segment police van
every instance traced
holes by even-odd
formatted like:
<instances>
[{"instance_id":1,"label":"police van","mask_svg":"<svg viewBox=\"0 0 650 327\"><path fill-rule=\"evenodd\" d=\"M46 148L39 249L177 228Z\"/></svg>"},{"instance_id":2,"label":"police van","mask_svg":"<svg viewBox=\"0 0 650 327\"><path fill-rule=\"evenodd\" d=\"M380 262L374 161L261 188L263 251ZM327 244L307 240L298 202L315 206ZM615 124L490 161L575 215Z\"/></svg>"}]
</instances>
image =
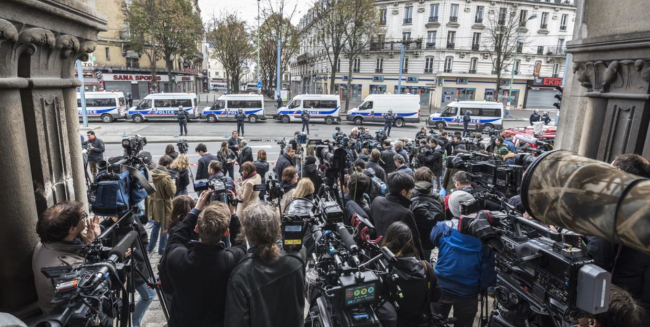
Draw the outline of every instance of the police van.
<instances>
[{"instance_id":1,"label":"police van","mask_svg":"<svg viewBox=\"0 0 650 327\"><path fill-rule=\"evenodd\" d=\"M470 110L470 122L468 128L473 129L477 129L484 132L488 132L501 129L503 128L503 103L479 101L457 101L449 103L445 109L438 113L433 114L427 122L428 125L432 125L438 128L463 128L463 117L466 111Z\"/></svg>"},{"instance_id":2,"label":"police van","mask_svg":"<svg viewBox=\"0 0 650 327\"><path fill-rule=\"evenodd\" d=\"M182 106L188 114L190 120L195 119L200 117L197 96L195 93L159 93L148 95L135 106L130 108L127 115L127 119L131 119L138 124L149 119L177 119L178 106Z\"/></svg>"},{"instance_id":3,"label":"police van","mask_svg":"<svg viewBox=\"0 0 650 327\"><path fill-rule=\"evenodd\" d=\"M307 110L310 114L310 122L324 122L327 124L331 124L336 121L340 122L340 101L337 95L308 95L299 95L295 97L284 107L279 108L276 115L274 115L274 119L279 120L283 123L296 122L301 122L301 114L303 110Z\"/></svg>"},{"instance_id":4,"label":"police van","mask_svg":"<svg viewBox=\"0 0 650 327\"><path fill-rule=\"evenodd\" d=\"M260 120L266 120L266 116L264 114L264 99L262 95L252 95L234 94L230 95L221 95L212 106L204 108L201 115L201 118L207 119L208 122L227 121L235 121L235 114L237 114L240 108L246 116L249 122L254 123Z\"/></svg>"},{"instance_id":5,"label":"police van","mask_svg":"<svg viewBox=\"0 0 650 327\"><path fill-rule=\"evenodd\" d=\"M384 123L384 116L391 109L395 118L393 122L393 126L400 127L404 126L406 122L419 123L420 119L420 96L409 94L372 94L367 96L359 106L348 111L346 120L352 121L357 125L368 122L375 122Z\"/></svg>"},{"instance_id":6,"label":"police van","mask_svg":"<svg viewBox=\"0 0 650 327\"><path fill-rule=\"evenodd\" d=\"M110 123L117 119L125 118L128 110L125 97L122 92L85 92L87 118L91 119L92 118L98 118L103 121L101 122ZM78 113L81 120L83 116L81 97L81 93L77 92L77 97Z\"/></svg>"}]
</instances>

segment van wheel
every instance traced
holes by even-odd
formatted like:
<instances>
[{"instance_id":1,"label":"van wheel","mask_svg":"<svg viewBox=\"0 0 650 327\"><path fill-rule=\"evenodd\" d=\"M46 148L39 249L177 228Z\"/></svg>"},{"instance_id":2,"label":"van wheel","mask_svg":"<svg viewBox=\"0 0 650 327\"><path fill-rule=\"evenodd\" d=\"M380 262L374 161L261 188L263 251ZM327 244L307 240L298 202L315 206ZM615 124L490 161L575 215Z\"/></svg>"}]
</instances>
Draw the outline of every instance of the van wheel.
<instances>
[{"instance_id":1,"label":"van wheel","mask_svg":"<svg viewBox=\"0 0 650 327\"><path fill-rule=\"evenodd\" d=\"M257 123L258 121L258 117L255 115L251 115L250 117L249 115L249 119L248 117L250 123Z\"/></svg>"},{"instance_id":2,"label":"van wheel","mask_svg":"<svg viewBox=\"0 0 650 327\"><path fill-rule=\"evenodd\" d=\"M437 122L435 125L437 129L444 129L446 125L444 122L440 121L441 122Z\"/></svg>"},{"instance_id":3,"label":"van wheel","mask_svg":"<svg viewBox=\"0 0 650 327\"><path fill-rule=\"evenodd\" d=\"M491 124L484 124L481 130L483 133L487 133L491 132L495 130L493 125Z\"/></svg>"},{"instance_id":4,"label":"van wheel","mask_svg":"<svg viewBox=\"0 0 650 327\"><path fill-rule=\"evenodd\" d=\"M397 127L402 127L406 124L404 124L404 120L402 119L397 119L396 121L395 119L394 125Z\"/></svg>"},{"instance_id":5,"label":"van wheel","mask_svg":"<svg viewBox=\"0 0 650 327\"><path fill-rule=\"evenodd\" d=\"M144 120L144 118L140 115L134 115L132 119L133 119L133 122L138 123L142 123Z\"/></svg>"},{"instance_id":6,"label":"van wheel","mask_svg":"<svg viewBox=\"0 0 650 327\"><path fill-rule=\"evenodd\" d=\"M110 123L113 122L113 117L109 114L105 114L101 116L102 122L106 123Z\"/></svg>"},{"instance_id":7,"label":"van wheel","mask_svg":"<svg viewBox=\"0 0 650 327\"><path fill-rule=\"evenodd\" d=\"M284 123L285 123L285 124L290 122L290 120L289 116L284 115L283 117L282 115L281 122Z\"/></svg>"},{"instance_id":8,"label":"van wheel","mask_svg":"<svg viewBox=\"0 0 650 327\"><path fill-rule=\"evenodd\" d=\"M216 116L211 114L207 116L207 121L210 123L216 123L217 121L217 120Z\"/></svg>"},{"instance_id":9,"label":"van wheel","mask_svg":"<svg viewBox=\"0 0 650 327\"><path fill-rule=\"evenodd\" d=\"M354 118L354 124L359 125L361 125L363 121L364 120L360 117L358 117Z\"/></svg>"},{"instance_id":10,"label":"van wheel","mask_svg":"<svg viewBox=\"0 0 650 327\"><path fill-rule=\"evenodd\" d=\"M329 125L333 124L334 120L332 117L326 117L325 122L328 126Z\"/></svg>"}]
</instances>

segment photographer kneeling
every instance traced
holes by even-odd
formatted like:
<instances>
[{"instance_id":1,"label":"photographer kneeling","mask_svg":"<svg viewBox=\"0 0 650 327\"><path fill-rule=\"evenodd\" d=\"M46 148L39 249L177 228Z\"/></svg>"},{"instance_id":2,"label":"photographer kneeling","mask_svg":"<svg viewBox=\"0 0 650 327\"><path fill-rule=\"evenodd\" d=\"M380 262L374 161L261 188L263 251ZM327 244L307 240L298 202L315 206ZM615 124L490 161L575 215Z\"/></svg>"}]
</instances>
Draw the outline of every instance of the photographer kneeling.
<instances>
[{"instance_id":1,"label":"photographer kneeling","mask_svg":"<svg viewBox=\"0 0 650 327\"><path fill-rule=\"evenodd\" d=\"M304 258L302 253L286 253L280 249L281 231L280 217L276 208L265 205L256 205L246 209L242 218L243 233L250 246L249 253L232 272L227 294L226 309L228 313L225 322L225 327L234 327L253 326L257 327L276 326L303 326L305 301L304 294Z\"/></svg>"},{"instance_id":2,"label":"photographer kneeling","mask_svg":"<svg viewBox=\"0 0 650 327\"><path fill-rule=\"evenodd\" d=\"M225 318L226 298L226 289L230 275L237 264L245 255L245 243L237 237L241 228L238 217L233 215L234 209L221 202L214 202L206 206L211 192L204 192L195 207L182 221L170 240L167 248L166 268L175 293L170 310L169 327L182 326L222 326ZM227 249L222 239L230 234L233 246ZM192 241L192 233L195 229L200 237L198 242Z\"/></svg>"}]
</instances>

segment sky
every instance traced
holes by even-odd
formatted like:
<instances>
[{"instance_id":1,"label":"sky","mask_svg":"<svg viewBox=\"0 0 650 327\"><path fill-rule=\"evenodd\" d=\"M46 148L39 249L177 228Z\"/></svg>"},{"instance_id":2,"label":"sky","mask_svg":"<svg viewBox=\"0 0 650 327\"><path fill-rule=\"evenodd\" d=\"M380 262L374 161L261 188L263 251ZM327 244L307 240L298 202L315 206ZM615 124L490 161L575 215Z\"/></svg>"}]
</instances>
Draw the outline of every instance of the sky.
<instances>
[{"instance_id":1,"label":"sky","mask_svg":"<svg viewBox=\"0 0 650 327\"><path fill-rule=\"evenodd\" d=\"M199 0L199 6L201 10L204 23L209 21L213 16L220 17L226 14L235 13L247 22L250 27L257 27L257 0ZM298 24L301 18L313 4L315 0L285 0L285 7L288 12L293 11L294 6L298 6L292 19L292 24ZM270 3L274 4L274 8L277 8L277 3L283 0L260 0L260 11L264 10L264 8L268 8Z\"/></svg>"}]
</instances>

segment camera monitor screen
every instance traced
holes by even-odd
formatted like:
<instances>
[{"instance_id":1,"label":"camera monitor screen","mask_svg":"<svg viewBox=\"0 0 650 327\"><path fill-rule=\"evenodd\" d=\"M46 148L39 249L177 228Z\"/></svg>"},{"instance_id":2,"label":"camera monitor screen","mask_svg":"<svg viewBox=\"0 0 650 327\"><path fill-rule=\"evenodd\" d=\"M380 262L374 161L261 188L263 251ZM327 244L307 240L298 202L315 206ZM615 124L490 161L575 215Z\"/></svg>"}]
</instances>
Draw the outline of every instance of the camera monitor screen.
<instances>
[{"instance_id":1,"label":"camera monitor screen","mask_svg":"<svg viewBox=\"0 0 650 327\"><path fill-rule=\"evenodd\" d=\"M375 283L367 283L369 284L350 286L352 287L345 288L344 306L354 306L360 304L366 303L370 303L376 301L377 297L377 289Z\"/></svg>"},{"instance_id":2,"label":"camera monitor screen","mask_svg":"<svg viewBox=\"0 0 650 327\"><path fill-rule=\"evenodd\" d=\"M302 225L289 225L285 226L285 232L301 232L302 230Z\"/></svg>"}]
</instances>

